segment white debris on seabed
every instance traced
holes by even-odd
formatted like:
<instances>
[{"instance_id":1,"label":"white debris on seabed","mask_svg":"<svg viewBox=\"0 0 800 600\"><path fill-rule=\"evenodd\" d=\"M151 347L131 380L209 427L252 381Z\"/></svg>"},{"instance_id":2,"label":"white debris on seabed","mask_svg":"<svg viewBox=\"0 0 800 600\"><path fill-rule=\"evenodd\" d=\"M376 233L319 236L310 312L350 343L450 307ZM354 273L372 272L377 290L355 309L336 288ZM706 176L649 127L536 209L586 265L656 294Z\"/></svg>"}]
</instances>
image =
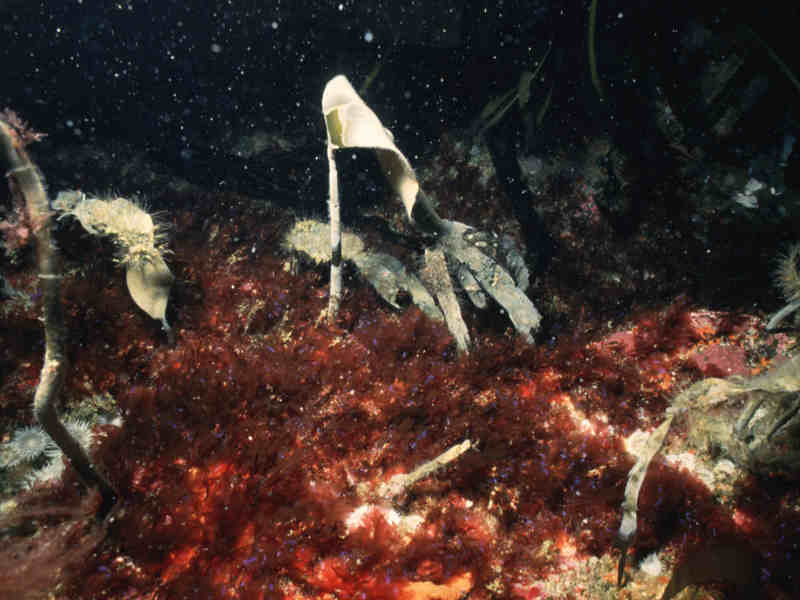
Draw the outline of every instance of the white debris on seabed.
<instances>
[{"instance_id":1,"label":"white debris on seabed","mask_svg":"<svg viewBox=\"0 0 800 600\"><path fill-rule=\"evenodd\" d=\"M350 513L345 520L345 524L348 535L354 531L366 526L368 517L373 517L378 514L383 517L388 524L396 528L404 535L412 535L420 525L424 522L424 518L418 515L403 515L392 508L371 504L363 504Z\"/></svg>"},{"instance_id":2,"label":"white debris on seabed","mask_svg":"<svg viewBox=\"0 0 800 600\"><path fill-rule=\"evenodd\" d=\"M702 460L698 459L696 454L689 452L683 452L675 454L664 454L665 461L679 469L684 469L702 481L708 488L713 489L715 480L714 474Z\"/></svg>"},{"instance_id":3,"label":"white debris on seabed","mask_svg":"<svg viewBox=\"0 0 800 600\"><path fill-rule=\"evenodd\" d=\"M743 207L753 209L758 208L759 205L756 193L765 187L765 184L755 179L751 178L746 184L742 192L737 192L734 196L734 200Z\"/></svg>"},{"instance_id":4,"label":"white debris on seabed","mask_svg":"<svg viewBox=\"0 0 800 600\"><path fill-rule=\"evenodd\" d=\"M637 429L624 439L623 441L625 449L631 456L638 456L641 452L650 436L651 432Z\"/></svg>"},{"instance_id":5,"label":"white debris on seabed","mask_svg":"<svg viewBox=\"0 0 800 600\"><path fill-rule=\"evenodd\" d=\"M664 566L655 551L645 557L641 562L639 566L640 570L646 575L650 577L657 577L661 575L664 570Z\"/></svg>"}]
</instances>

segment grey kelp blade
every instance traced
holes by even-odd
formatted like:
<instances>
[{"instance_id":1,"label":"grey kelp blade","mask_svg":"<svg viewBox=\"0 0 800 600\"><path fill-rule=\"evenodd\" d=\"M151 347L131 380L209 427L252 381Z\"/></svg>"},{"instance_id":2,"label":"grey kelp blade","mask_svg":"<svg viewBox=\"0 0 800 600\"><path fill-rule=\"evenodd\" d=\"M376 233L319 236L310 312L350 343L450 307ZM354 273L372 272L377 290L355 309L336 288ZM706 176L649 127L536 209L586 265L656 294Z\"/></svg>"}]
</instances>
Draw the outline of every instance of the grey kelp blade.
<instances>
[{"instance_id":1,"label":"grey kelp blade","mask_svg":"<svg viewBox=\"0 0 800 600\"><path fill-rule=\"evenodd\" d=\"M363 241L354 233L345 231L342 235L342 260L353 262L359 271L375 289L383 299L395 308L401 308L397 303L397 295L403 289L411 295L413 303L432 319L442 321L443 317L434 299L417 277L407 271L403 264L395 258L386 254L367 250ZM327 242L330 230L329 224L314 220L303 220L295 223L294 227L287 233L284 242L287 247L308 256L318 263L330 261L330 249Z\"/></svg>"},{"instance_id":2,"label":"grey kelp blade","mask_svg":"<svg viewBox=\"0 0 800 600\"><path fill-rule=\"evenodd\" d=\"M354 262L361 273L371 284L384 300L396 308L401 308L396 302L397 295L401 290L405 290L411 295L413 303L432 319L441 321L443 317L434 299L417 277L407 271L401 262L392 256L381 253L369 253L363 252L348 258Z\"/></svg>"},{"instance_id":3,"label":"grey kelp blade","mask_svg":"<svg viewBox=\"0 0 800 600\"><path fill-rule=\"evenodd\" d=\"M424 281L435 294L444 315L448 328L455 339L459 352L467 352L470 344L470 338L466 324L463 319L459 303L454 290L443 250L439 247L426 249L425 254L425 266L421 274Z\"/></svg>"},{"instance_id":4,"label":"grey kelp blade","mask_svg":"<svg viewBox=\"0 0 800 600\"><path fill-rule=\"evenodd\" d=\"M488 297L468 267L462 263L457 267L457 273L460 285L469 298L473 305L481 309L486 309L488 306Z\"/></svg>"},{"instance_id":5,"label":"grey kelp blade","mask_svg":"<svg viewBox=\"0 0 800 600\"><path fill-rule=\"evenodd\" d=\"M532 302L517 284L514 279L496 260L485 253L474 244L467 240L465 234L476 231L463 223L447 221L447 231L442 237L439 242L446 255L454 260L466 265L483 290L505 309L517 331L529 342L533 342L533 334L538 330L542 317Z\"/></svg>"}]
</instances>

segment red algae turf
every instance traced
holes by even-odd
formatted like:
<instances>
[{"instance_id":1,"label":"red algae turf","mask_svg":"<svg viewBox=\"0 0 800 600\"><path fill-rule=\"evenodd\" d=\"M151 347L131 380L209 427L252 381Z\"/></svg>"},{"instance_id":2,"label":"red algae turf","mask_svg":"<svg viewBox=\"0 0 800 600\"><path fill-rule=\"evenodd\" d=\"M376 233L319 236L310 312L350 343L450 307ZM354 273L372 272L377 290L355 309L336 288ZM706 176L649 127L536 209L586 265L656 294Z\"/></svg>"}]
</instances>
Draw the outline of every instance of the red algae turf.
<instances>
[{"instance_id":1,"label":"red algae turf","mask_svg":"<svg viewBox=\"0 0 800 600\"><path fill-rule=\"evenodd\" d=\"M459 358L447 330L412 308L399 314L386 307L370 289L351 279L336 325L320 319L327 304L325 272L313 270L294 275L278 248L287 219L282 214L241 212L236 219L203 224L203 216L187 209L175 211L172 265L178 278L173 304L176 341L170 346L150 321L131 307L113 269L97 270L92 279L73 278L64 286L73 367L66 387L73 398L93 390L114 394L125 418L122 428L108 427L95 455L123 495L101 540L79 568L72 567L54 595L62 599L303 598L546 598L539 583L588 557L619 556L614 543L626 477L633 462L621 440L633 430L657 425L672 393L698 374L687 357L703 344L744 335L737 319L699 320L687 301L635 317L629 327L603 339L565 337L553 346L530 346L494 331L478 332L473 354ZM764 588L776 599L798 582L788 566L799 519L783 507L784 487L756 487L740 499L738 520L692 475L656 460L641 492L640 534L632 552L639 555L670 547L676 556L708 539L746 537L765 558ZM464 455L391 499L378 496L377 487L397 473L406 473L467 438L476 445ZM40 359L20 351L18 378ZM611 569L595 573L616 598ZM214 211L238 210L236 198L230 198ZM775 509L752 512L756 500ZM577 587L568 597L593 597Z\"/></svg>"}]
</instances>

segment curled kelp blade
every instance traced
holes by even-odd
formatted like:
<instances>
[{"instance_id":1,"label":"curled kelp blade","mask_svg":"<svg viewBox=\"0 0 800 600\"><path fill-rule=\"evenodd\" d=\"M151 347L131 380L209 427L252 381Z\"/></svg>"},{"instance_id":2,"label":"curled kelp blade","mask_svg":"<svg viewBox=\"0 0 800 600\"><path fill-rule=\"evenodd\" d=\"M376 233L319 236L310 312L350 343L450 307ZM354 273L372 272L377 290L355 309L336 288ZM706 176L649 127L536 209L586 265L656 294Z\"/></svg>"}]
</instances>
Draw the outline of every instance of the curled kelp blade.
<instances>
[{"instance_id":1,"label":"curled kelp blade","mask_svg":"<svg viewBox=\"0 0 800 600\"><path fill-rule=\"evenodd\" d=\"M334 149L353 148L369 148L375 150L383 171L395 192L400 196L410 219L419 189L419 185L411 164L395 144L391 132L385 128L378 117L361 98L344 75L337 75L328 82L323 93L322 108L325 120L329 146Z\"/></svg>"},{"instance_id":2,"label":"curled kelp blade","mask_svg":"<svg viewBox=\"0 0 800 600\"><path fill-rule=\"evenodd\" d=\"M126 271L126 281L129 292L135 303L150 316L154 319L160 320L165 330L170 329L166 317L166 310L170 290L174 277L163 259L160 255L156 255L152 259L129 264Z\"/></svg>"}]
</instances>

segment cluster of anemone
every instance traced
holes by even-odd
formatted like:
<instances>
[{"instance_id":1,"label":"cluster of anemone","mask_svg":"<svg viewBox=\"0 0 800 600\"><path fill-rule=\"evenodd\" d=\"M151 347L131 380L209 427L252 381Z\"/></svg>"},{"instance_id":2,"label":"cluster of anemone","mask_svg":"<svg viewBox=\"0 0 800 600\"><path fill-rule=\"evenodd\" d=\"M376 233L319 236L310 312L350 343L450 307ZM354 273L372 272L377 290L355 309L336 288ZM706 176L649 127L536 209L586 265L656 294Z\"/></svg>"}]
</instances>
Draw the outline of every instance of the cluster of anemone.
<instances>
[{"instance_id":1,"label":"cluster of anemone","mask_svg":"<svg viewBox=\"0 0 800 600\"><path fill-rule=\"evenodd\" d=\"M30 425L15 430L8 441L0 446L0 469L12 469L15 474L13 478L23 483L27 487L31 487L37 483L56 480L63 474L64 463L61 451L48 434L39 425ZM92 425L88 422L75 419L67 419L64 424L72 436L88 451L93 439Z\"/></svg>"},{"instance_id":2,"label":"cluster of anemone","mask_svg":"<svg viewBox=\"0 0 800 600\"><path fill-rule=\"evenodd\" d=\"M26 463L32 463L44 455L53 458L59 452L57 447L49 435L38 426L27 426L16 430L12 435L10 440L0 449L0 467L11 467Z\"/></svg>"}]
</instances>

